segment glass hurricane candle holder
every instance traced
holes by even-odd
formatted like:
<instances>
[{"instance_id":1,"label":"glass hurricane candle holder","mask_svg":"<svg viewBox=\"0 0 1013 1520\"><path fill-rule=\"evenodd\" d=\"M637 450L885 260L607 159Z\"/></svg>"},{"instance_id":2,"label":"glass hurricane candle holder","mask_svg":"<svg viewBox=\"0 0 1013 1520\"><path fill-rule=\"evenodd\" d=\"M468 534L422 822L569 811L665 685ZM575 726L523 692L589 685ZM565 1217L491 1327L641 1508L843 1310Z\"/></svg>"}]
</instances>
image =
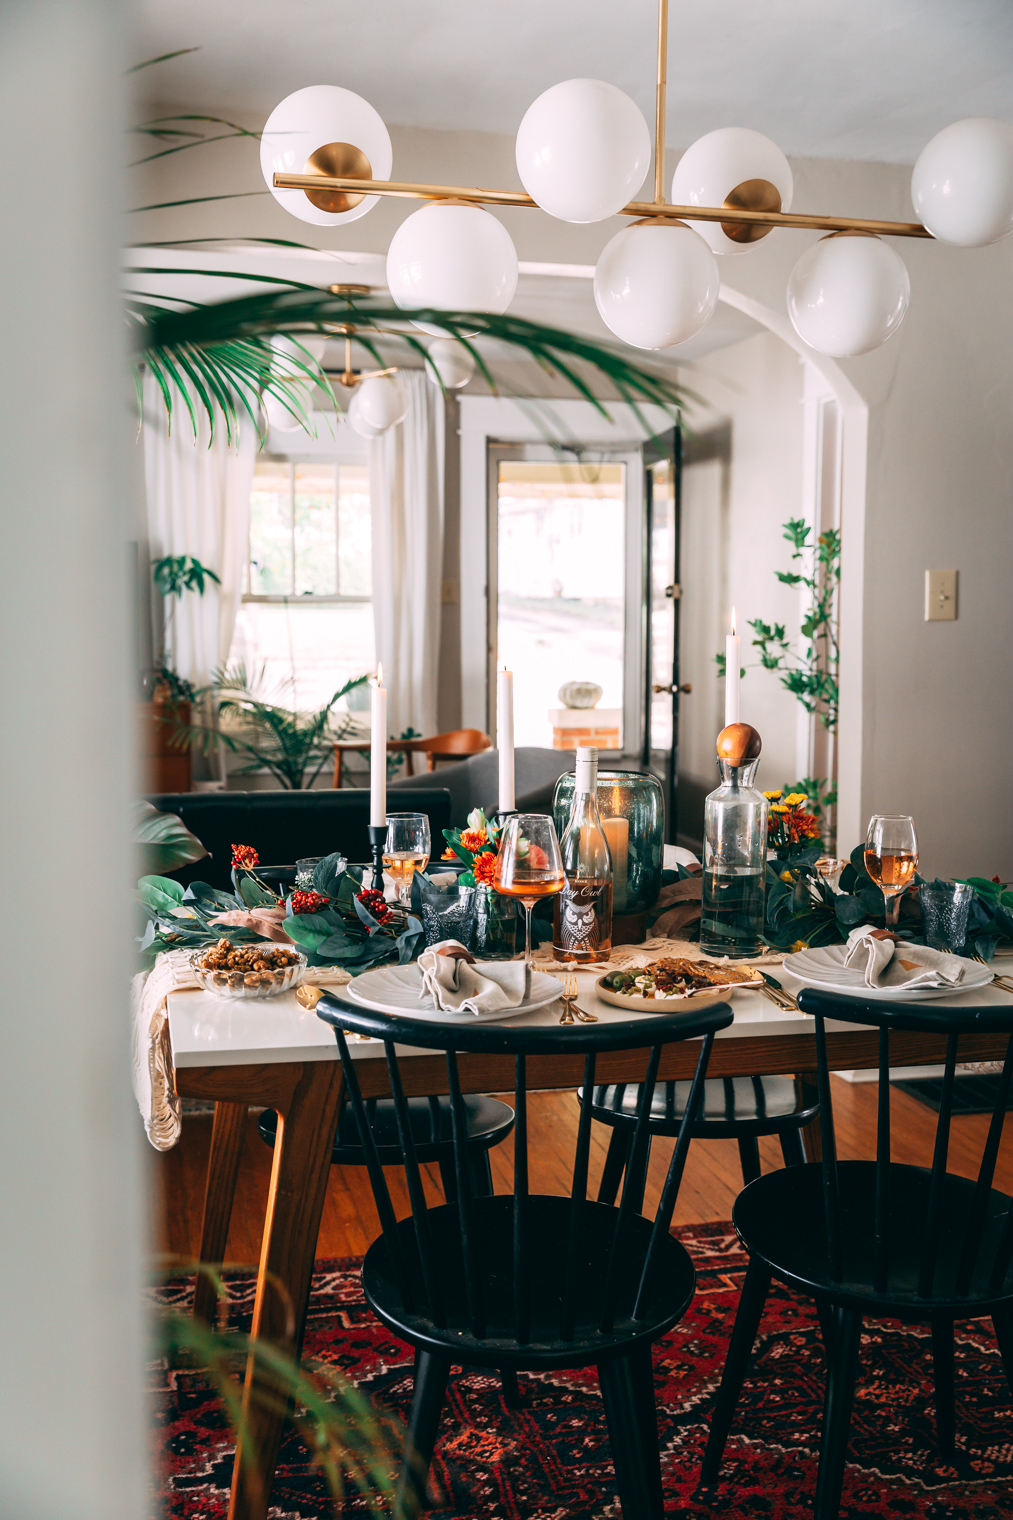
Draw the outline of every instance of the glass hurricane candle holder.
<instances>
[{"instance_id":1,"label":"glass hurricane candle holder","mask_svg":"<svg viewBox=\"0 0 1013 1520\"><path fill-rule=\"evenodd\" d=\"M596 801L613 862L613 944L640 943L646 936L646 915L657 902L662 883L665 813L662 787L655 775L629 771L598 771ZM558 833L564 829L572 810L576 774L572 772L558 778L553 799L553 816Z\"/></svg>"}]
</instances>

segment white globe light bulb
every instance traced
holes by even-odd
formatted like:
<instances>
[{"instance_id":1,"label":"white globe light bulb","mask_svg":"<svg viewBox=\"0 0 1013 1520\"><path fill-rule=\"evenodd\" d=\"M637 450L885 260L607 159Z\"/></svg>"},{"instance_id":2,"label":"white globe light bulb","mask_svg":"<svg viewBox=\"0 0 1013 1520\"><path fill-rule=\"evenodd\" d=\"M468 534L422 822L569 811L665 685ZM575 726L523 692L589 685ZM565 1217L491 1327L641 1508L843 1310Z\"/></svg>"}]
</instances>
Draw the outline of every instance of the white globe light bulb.
<instances>
[{"instance_id":1,"label":"white globe light bulb","mask_svg":"<svg viewBox=\"0 0 1013 1520\"><path fill-rule=\"evenodd\" d=\"M356 220L377 204L377 195L360 197L351 192L288 190L274 188L274 173L320 173L388 180L392 169L392 146L386 127L376 110L359 95L337 86L321 85L305 87L286 97L271 113L261 135L261 166L264 178L275 199L296 218L317 225L336 225Z\"/></svg>"},{"instance_id":2,"label":"white globe light bulb","mask_svg":"<svg viewBox=\"0 0 1013 1520\"><path fill-rule=\"evenodd\" d=\"M911 193L916 214L934 237L951 244L967 247L985 246L1006 236L1013 230L1013 125L999 119L980 117L961 120L940 131L924 148L913 169Z\"/></svg>"},{"instance_id":3,"label":"white globe light bulb","mask_svg":"<svg viewBox=\"0 0 1013 1520\"><path fill-rule=\"evenodd\" d=\"M609 329L628 344L647 349L667 348L693 337L710 318L717 302L720 282L716 259L704 240L685 225L646 221L624 228L607 244L598 261L594 279L594 294L598 310Z\"/></svg>"},{"instance_id":4,"label":"white globe light bulb","mask_svg":"<svg viewBox=\"0 0 1013 1520\"><path fill-rule=\"evenodd\" d=\"M793 178L787 159L777 145L761 133L745 128L720 128L698 139L683 155L673 174L671 197L673 205L723 207L726 203L739 209L789 211L793 194ZM715 253L744 253L772 229L756 225L687 220L689 225L702 236Z\"/></svg>"},{"instance_id":5,"label":"white globe light bulb","mask_svg":"<svg viewBox=\"0 0 1013 1520\"><path fill-rule=\"evenodd\" d=\"M626 94L610 83L592 79L573 79L555 85L538 97L526 111L517 134L515 153L518 172L527 193L550 215L569 222L590 223L614 215L640 190L651 162L651 136L641 111Z\"/></svg>"},{"instance_id":6,"label":"white globe light bulb","mask_svg":"<svg viewBox=\"0 0 1013 1520\"><path fill-rule=\"evenodd\" d=\"M362 385L354 391L346 413L347 420L352 429L362 437L368 439L372 439L380 436L384 429L375 426L362 414L360 405Z\"/></svg>"},{"instance_id":7,"label":"white globe light bulb","mask_svg":"<svg viewBox=\"0 0 1013 1520\"><path fill-rule=\"evenodd\" d=\"M788 283L787 302L790 318L801 339L818 352L835 357L858 356L879 347L898 329L908 308L911 282L905 265L894 249L874 236L837 232L811 245L797 262Z\"/></svg>"},{"instance_id":8,"label":"white globe light bulb","mask_svg":"<svg viewBox=\"0 0 1013 1520\"><path fill-rule=\"evenodd\" d=\"M444 388L452 390L462 388L473 378L476 368L475 360L469 351L454 340L442 338L433 342L428 349L429 365L426 369L430 380L435 384L441 381Z\"/></svg>"},{"instance_id":9,"label":"white globe light bulb","mask_svg":"<svg viewBox=\"0 0 1013 1520\"><path fill-rule=\"evenodd\" d=\"M397 305L406 310L428 307L447 311L502 313L508 308L516 289L518 273L517 253L508 232L496 218L479 207L435 202L411 214L395 232L388 251L386 271L389 290ZM418 321L415 326L440 338L444 329Z\"/></svg>"},{"instance_id":10,"label":"white globe light bulb","mask_svg":"<svg viewBox=\"0 0 1013 1520\"><path fill-rule=\"evenodd\" d=\"M308 419L312 421L312 386L300 385L286 387L286 397L284 401L277 395L269 391L264 393L263 406L268 424L272 431L285 433L303 431L306 425L299 415L300 406Z\"/></svg>"},{"instance_id":11,"label":"white globe light bulb","mask_svg":"<svg viewBox=\"0 0 1013 1520\"><path fill-rule=\"evenodd\" d=\"M402 386L396 376L375 376L364 380L357 388L349 408L349 420L354 428L365 436L376 436L402 421L407 412L407 400Z\"/></svg>"}]
</instances>

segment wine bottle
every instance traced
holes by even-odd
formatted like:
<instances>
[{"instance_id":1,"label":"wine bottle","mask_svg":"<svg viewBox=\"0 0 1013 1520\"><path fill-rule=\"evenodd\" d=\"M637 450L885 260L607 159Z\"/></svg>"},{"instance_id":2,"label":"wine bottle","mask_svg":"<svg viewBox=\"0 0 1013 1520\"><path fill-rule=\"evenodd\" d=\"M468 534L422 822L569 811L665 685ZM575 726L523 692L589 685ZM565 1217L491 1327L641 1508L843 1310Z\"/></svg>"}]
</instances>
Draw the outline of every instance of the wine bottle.
<instances>
[{"instance_id":1,"label":"wine bottle","mask_svg":"<svg viewBox=\"0 0 1013 1520\"><path fill-rule=\"evenodd\" d=\"M596 802L598 755L596 746L578 747L576 754L576 783L573 806L561 843L565 882L561 893L555 898L553 920L553 958L562 962L594 963L608 960L611 952L612 922L612 860Z\"/></svg>"}]
</instances>

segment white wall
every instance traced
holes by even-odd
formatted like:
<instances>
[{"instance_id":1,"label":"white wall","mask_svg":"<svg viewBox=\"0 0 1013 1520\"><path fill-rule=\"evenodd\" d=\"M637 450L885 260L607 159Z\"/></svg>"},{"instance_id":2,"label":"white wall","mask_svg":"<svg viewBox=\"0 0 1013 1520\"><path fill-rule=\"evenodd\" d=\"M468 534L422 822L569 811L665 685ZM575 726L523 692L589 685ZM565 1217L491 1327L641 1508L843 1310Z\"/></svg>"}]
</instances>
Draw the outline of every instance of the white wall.
<instances>
[{"instance_id":1,"label":"white wall","mask_svg":"<svg viewBox=\"0 0 1013 1520\"><path fill-rule=\"evenodd\" d=\"M715 683L714 653L723 652L730 607L736 608L746 674L741 686L741 718L758 729L764 742L758 781L767 790L795 780L798 704L773 673L760 669L758 652L751 647L750 619L786 623L789 634L798 634L799 595L777 581L774 571L788 569L790 550L782 536L782 523L800 514L802 503L802 360L775 335L766 331L701 359L685 379L708 404L706 411L693 408L690 425L701 432L725 420L731 423L731 458L726 500L721 506L720 641L698 655L694 669L684 659L681 676L694 684L694 692L681 704L693 750L693 763L698 766L706 755L706 777L714 776L712 712L697 735L693 721L693 699L699 687ZM686 526L699 505L694 495L694 475L703 467L712 478L716 465L688 467L684 505ZM686 583L692 570L692 546L686 543L683 558L684 601L688 604L694 589ZM714 480L707 481L707 509L714 510Z\"/></svg>"},{"instance_id":2,"label":"white wall","mask_svg":"<svg viewBox=\"0 0 1013 1520\"><path fill-rule=\"evenodd\" d=\"M5 110L31 146L10 156L6 169L7 216L0 251L0 323L8 359L0 379L0 451L5 462L3 596L0 600L2 834L0 904L15 953L6 957L0 1038L0 1502L5 1520L134 1520L148 1512L140 1307L142 1241L139 1162L143 1133L130 1091L127 981L131 959L130 855L127 843L127 801L135 791L127 716L128 610L124 457L132 420L115 283L122 140L120 109L128 8L118 0L35 0L5 6L0 88ZM45 164L61 166L58 187L39 174Z\"/></svg>"},{"instance_id":3,"label":"white wall","mask_svg":"<svg viewBox=\"0 0 1013 1520\"><path fill-rule=\"evenodd\" d=\"M841 848L854 846L871 811L912 811L919 827L927 871L1013 875L1013 814L1006 804L1004 762L1013 738L1007 667L1013 606L1007 587L1013 540L1013 452L1009 424L1013 400L1013 240L982 250L957 250L918 240L896 241L912 276L912 306L902 330L881 351L839 364L853 404L845 448L852 493L843 513L841 789ZM340 229L302 229L267 196L136 218L136 234L145 238L251 234L318 239L325 246L382 251L411 203L383 203L362 220ZM794 208L910 221L909 170L887 164L796 160ZM393 129L396 175L452 183L517 184L509 137ZM248 145L227 144L164 160L139 203L222 190L259 189L257 160ZM792 266L816 233L776 232L745 254L721 262L727 289L785 324L785 286ZM522 259L592 264L617 223L570 227L531 211L502 212ZM922 622L923 578L927 567L960 570L960 618L955 624ZM863 402L870 407L867 438Z\"/></svg>"}]
</instances>

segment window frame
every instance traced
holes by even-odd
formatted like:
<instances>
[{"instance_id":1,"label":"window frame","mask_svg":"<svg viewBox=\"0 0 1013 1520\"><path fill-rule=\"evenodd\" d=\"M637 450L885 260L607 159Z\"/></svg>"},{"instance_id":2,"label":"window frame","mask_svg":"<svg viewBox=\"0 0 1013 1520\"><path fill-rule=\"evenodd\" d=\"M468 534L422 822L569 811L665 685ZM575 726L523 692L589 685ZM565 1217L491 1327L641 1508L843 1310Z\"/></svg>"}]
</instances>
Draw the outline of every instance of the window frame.
<instances>
[{"instance_id":1,"label":"window frame","mask_svg":"<svg viewBox=\"0 0 1013 1520\"><path fill-rule=\"evenodd\" d=\"M295 472L299 465L331 466L335 473L335 494L336 514L335 537L336 579L340 582L340 544L337 505L340 495L340 470L347 467L360 469L367 465L367 459L333 452L315 454L305 449L296 452L262 451L256 462L287 466L289 473L289 489L293 578L295 573ZM244 581L241 602L272 605L307 606L373 604L373 595L337 593L258 593L248 590L252 579L251 540L252 512L247 527ZM256 470L251 485L251 497L255 488Z\"/></svg>"}]
</instances>

